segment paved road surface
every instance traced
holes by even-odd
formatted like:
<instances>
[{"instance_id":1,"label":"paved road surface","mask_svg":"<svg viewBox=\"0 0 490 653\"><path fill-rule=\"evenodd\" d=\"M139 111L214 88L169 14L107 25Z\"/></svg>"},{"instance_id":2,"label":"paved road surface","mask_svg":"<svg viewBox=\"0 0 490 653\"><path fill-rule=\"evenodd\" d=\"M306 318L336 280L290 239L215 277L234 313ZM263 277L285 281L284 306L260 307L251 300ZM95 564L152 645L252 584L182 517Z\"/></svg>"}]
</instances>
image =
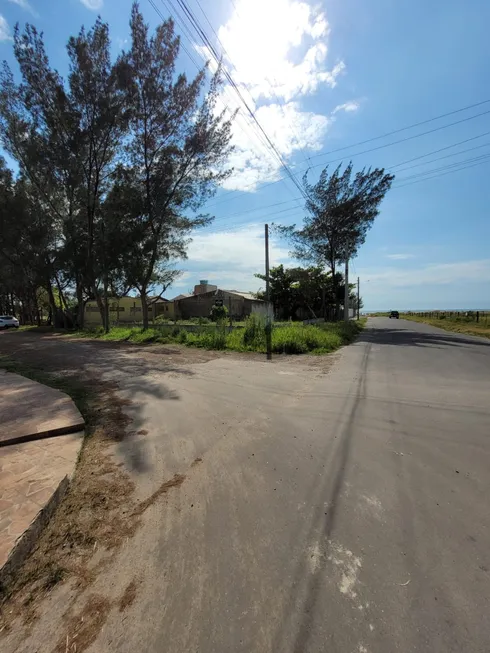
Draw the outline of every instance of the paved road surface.
<instances>
[{"instance_id":1,"label":"paved road surface","mask_svg":"<svg viewBox=\"0 0 490 653\"><path fill-rule=\"evenodd\" d=\"M126 442L125 460L131 461L143 493L177 471L190 470L182 487L148 510L143 527L121 552L105 583L109 585L137 577L140 582L136 599L123 615L113 610L90 652L207 653L451 653L489 653L490 645L490 341L465 337L416 323L375 318L357 343L341 351L328 374L297 359L268 364L225 356L191 368L187 374L164 374L165 394L137 392L137 383L131 386L132 397L141 404L136 419L150 434ZM198 455L203 461L189 470L189 463Z\"/></svg>"}]
</instances>

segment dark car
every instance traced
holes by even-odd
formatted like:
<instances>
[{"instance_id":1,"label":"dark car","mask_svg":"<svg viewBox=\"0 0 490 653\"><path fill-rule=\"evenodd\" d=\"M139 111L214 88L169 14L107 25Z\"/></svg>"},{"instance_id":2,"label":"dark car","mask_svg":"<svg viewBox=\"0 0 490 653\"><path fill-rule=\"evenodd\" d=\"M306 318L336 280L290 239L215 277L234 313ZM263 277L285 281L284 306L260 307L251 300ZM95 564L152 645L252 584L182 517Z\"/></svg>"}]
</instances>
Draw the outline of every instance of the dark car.
<instances>
[{"instance_id":1,"label":"dark car","mask_svg":"<svg viewBox=\"0 0 490 653\"><path fill-rule=\"evenodd\" d=\"M399 319L399 312L397 311L391 311L389 316L390 320L392 318Z\"/></svg>"}]
</instances>

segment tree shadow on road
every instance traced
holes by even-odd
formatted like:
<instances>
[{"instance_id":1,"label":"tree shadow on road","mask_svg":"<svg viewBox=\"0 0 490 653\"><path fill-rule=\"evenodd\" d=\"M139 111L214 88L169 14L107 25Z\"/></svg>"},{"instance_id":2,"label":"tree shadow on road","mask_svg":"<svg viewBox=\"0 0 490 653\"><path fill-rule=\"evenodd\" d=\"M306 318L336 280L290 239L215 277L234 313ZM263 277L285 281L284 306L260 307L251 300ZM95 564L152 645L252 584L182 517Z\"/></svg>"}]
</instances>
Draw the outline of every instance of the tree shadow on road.
<instances>
[{"instance_id":1,"label":"tree shadow on road","mask_svg":"<svg viewBox=\"0 0 490 653\"><path fill-rule=\"evenodd\" d=\"M20 332L7 335L0 343L0 353L50 374L75 379L90 386L97 392L97 386L110 388L116 401L120 401L123 410L128 417L129 424L121 433L120 439L116 437L118 452L123 458L128 469L140 473L148 472L151 467L144 436L145 422L143 411L146 400L150 398L165 401L179 401L179 395L169 384L169 378L182 376L193 377L194 371L189 364L191 358L176 347L145 347L132 344L68 339L49 333ZM210 358L199 352L195 352L196 362L204 362Z\"/></svg>"}]
</instances>

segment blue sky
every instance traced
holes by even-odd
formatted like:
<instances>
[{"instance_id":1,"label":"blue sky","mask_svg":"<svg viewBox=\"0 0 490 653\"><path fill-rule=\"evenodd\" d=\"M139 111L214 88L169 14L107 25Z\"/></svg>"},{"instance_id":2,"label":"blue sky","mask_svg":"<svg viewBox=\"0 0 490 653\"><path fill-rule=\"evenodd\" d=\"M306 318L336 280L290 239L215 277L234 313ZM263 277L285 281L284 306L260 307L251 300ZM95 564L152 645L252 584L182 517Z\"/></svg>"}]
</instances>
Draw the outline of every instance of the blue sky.
<instances>
[{"instance_id":1,"label":"blue sky","mask_svg":"<svg viewBox=\"0 0 490 653\"><path fill-rule=\"evenodd\" d=\"M352 275L361 277L361 291L366 309L490 307L490 185L487 180L490 167L490 107L490 102L361 146L355 144L489 99L490 55L487 32L490 17L490 4L485 0L459 1L332 0L320 3L302 0L186 0L218 51L224 50L224 62L259 121L298 179L309 165L311 181L328 161L353 160L355 166L381 166L397 172L397 180L382 206L382 211L352 267ZM260 284L252 275L263 267L263 223L300 223L304 212L296 189L259 138L243 109L234 130L236 151L233 157L234 174L208 206L217 218L213 226L195 232L188 260L178 265L186 272L168 295L188 290L203 277L225 288L256 290ZM67 60L64 48L69 35L92 23L98 13L110 23L114 51L127 46L130 0L0 0L0 45L1 57L13 62L10 36L15 22L31 21L43 31L52 64L66 75ZM288 255L288 244L272 239L271 263L293 264ZM208 56L202 42L184 36L183 42L197 64ZM241 104L233 90L225 87L221 103L231 109ZM148 0L141 0L141 7L151 26L160 19ZM196 73L196 66L183 51L180 65L190 76ZM445 128L398 144L388 144L440 127ZM162 0L153 1L165 17L169 12Z\"/></svg>"}]
</instances>

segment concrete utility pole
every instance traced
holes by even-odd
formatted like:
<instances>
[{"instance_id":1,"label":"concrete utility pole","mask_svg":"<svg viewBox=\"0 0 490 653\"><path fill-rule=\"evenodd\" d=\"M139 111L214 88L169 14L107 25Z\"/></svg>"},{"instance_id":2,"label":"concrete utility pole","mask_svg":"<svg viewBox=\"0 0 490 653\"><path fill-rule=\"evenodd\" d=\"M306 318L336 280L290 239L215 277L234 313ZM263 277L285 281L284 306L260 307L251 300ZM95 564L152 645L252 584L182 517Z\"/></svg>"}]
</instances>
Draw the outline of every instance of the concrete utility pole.
<instances>
[{"instance_id":1,"label":"concrete utility pole","mask_svg":"<svg viewBox=\"0 0 490 653\"><path fill-rule=\"evenodd\" d=\"M360 318L360 279L358 276L357 281L357 320L361 319Z\"/></svg>"},{"instance_id":2,"label":"concrete utility pole","mask_svg":"<svg viewBox=\"0 0 490 653\"><path fill-rule=\"evenodd\" d=\"M345 283L344 306L344 321L349 322L349 282L348 278L349 270L349 264L348 253L347 255L345 265Z\"/></svg>"},{"instance_id":3,"label":"concrete utility pole","mask_svg":"<svg viewBox=\"0 0 490 653\"><path fill-rule=\"evenodd\" d=\"M267 315L266 322L266 342L267 360L272 360L272 332L271 317L269 312L270 294L269 267L269 231L268 224L265 224L265 266L266 288Z\"/></svg>"}]
</instances>

